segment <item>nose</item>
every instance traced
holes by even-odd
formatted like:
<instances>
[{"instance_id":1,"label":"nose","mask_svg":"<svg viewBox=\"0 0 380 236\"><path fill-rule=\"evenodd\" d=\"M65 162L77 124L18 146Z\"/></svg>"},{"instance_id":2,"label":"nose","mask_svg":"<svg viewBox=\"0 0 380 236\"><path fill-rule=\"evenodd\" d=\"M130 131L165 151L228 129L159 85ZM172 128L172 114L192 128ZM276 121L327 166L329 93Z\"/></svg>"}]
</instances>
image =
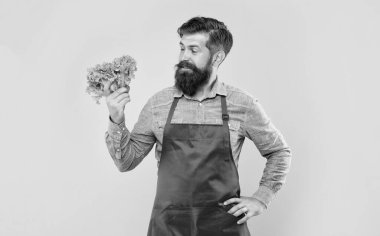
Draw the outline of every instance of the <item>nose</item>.
<instances>
[{"instance_id":1,"label":"nose","mask_svg":"<svg viewBox=\"0 0 380 236\"><path fill-rule=\"evenodd\" d=\"M182 61L189 61L190 57L189 51L187 50L183 50L185 51L181 51L179 60Z\"/></svg>"}]
</instances>

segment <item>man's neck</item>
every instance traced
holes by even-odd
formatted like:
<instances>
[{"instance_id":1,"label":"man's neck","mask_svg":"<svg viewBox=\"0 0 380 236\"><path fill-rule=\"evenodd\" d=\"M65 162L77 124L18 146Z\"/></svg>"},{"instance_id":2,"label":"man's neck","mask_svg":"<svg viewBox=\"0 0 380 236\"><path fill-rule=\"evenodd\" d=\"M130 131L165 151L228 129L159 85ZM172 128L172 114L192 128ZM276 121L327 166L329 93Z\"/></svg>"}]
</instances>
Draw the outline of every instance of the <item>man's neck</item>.
<instances>
[{"instance_id":1,"label":"man's neck","mask_svg":"<svg viewBox=\"0 0 380 236\"><path fill-rule=\"evenodd\" d=\"M207 94L209 94L214 85L217 78L216 71L217 70L213 70L213 71L210 76L208 83L199 88L193 97L199 101L201 101L205 99Z\"/></svg>"}]
</instances>

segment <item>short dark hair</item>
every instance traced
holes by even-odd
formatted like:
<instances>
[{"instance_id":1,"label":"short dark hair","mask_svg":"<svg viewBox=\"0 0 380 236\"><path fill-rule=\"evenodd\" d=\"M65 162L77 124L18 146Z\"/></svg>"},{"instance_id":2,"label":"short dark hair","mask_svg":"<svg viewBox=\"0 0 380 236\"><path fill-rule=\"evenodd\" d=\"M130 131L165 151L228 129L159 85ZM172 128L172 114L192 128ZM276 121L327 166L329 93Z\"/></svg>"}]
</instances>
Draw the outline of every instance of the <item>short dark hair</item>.
<instances>
[{"instance_id":1,"label":"short dark hair","mask_svg":"<svg viewBox=\"0 0 380 236\"><path fill-rule=\"evenodd\" d=\"M189 20L181 25L177 31L181 38L184 34L190 34L203 32L209 34L209 39L206 44L206 47L210 50L212 54L219 50L223 50L227 56L233 44L233 39L232 35L224 23L212 18L202 17L194 17Z\"/></svg>"}]
</instances>

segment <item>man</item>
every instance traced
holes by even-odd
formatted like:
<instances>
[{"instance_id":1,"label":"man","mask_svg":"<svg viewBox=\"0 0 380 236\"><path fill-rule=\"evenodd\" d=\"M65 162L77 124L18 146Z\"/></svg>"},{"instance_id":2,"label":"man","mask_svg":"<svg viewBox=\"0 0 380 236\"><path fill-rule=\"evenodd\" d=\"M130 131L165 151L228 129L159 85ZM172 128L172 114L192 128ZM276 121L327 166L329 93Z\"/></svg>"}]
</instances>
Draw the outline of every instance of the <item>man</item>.
<instances>
[{"instance_id":1,"label":"man","mask_svg":"<svg viewBox=\"0 0 380 236\"><path fill-rule=\"evenodd\" d=\"M217 77L217 70L231 49L233 42L232 35L224 24L215 19L202 17L195 17L184 23L178 30L180 38L180 47L179 62L176 66L175 79L175 86L163 90L151 97L142 110L138 120L131 133L124 125L124 107L130 100L127 90L122 88L107 96L107 104L110 116L109 128L105 135L108 149L119 171L130 171L137 166L156 144L156 158L158 162L158 174L157 191L148 231L148 236L177 236L194 235L205 236L250 235L246 222L251 217L261 214L284 183L290 165L291 153L283 137L270 121L258 101L244 91L222 83ZM252 196L246 197L241 196L237 169L240 151L245 137L253 141L260 152L268 160L258 189Z\"/></svg>"}]
</instances>

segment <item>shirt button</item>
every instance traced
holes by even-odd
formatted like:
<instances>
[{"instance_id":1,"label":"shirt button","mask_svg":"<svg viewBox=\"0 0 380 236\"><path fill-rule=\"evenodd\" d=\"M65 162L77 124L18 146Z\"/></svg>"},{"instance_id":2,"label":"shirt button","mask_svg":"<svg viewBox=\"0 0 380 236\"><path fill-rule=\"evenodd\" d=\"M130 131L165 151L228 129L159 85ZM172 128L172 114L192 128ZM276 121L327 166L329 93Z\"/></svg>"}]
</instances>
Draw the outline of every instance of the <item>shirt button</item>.
<instances>
[{"instance_id":1,"label":"shirt button","mask_svg":"<svg viewBox=\"0 0 380 236\"><path fill-rule=\"evenodd\" d=\"M200 106L202 106L202 103L199 103Z\"/></svg>"},{"instance_id":2,"label":"shirt button","mask_svg":"<svg viewBox=\"0 0 380 236\"><path fill-rule=\"evenodd\" d=\"M118 131L116 132L120 134L122 132Z\"/></svg>"},{"instance_id":3,"label":"shirt button","mask_svg":"<svg viewBox=\"0 0 380 236\"><path fill-rule=\"evenodd\" d=\"M117 151L120 151L120 149L117 149Z\"/></svg>"}]
</instances>

